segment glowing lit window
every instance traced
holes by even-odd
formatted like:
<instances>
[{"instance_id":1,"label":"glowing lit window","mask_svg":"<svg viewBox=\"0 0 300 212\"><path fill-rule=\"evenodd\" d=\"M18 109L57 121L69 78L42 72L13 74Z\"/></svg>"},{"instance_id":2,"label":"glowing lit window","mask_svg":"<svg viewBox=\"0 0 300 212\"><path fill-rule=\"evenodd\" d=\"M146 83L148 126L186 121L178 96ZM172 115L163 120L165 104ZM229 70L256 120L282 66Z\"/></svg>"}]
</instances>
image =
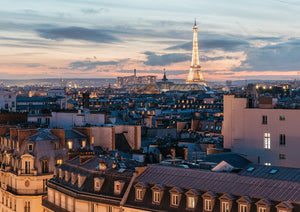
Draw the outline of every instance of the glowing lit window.
<instances>
[{"instance_id":1,"label":"glowing lit window","mask_svg":"<svg viewBox=\"0 0 300 212\"><path fill-rule=\"evenodd\" d=\"M86 140L82 141L82 147L85 148L86 146L86 141L84 141Z\"/></svg>"},{"instance_id":2,"label":"glowing lit window","mask_svg":"<svg viewBox=\"0 0 300 212\"><path fill-rule=\"evenodd\" d=\"M187 207L190 208L195 208L195 197L188 197L188 202Z\"/></svg>"},{"instance_id":3,"label":"glowing lit window","mask_svg":"<svg viewBox=\"0 0 300 212\"><path fill-rule=\"evenodd\" d=\"M72 149L73 145L73 142L72 141L68 141L67 144L68 144L68 148L71 149Z\"/></svg>"},{"instance_id":4,"label":"glowing lit window","mask_svg":"<svg viewBox=\"0 0 300 212\"><path fill-rule=\"evenodd\" d=\"M264 133L264 149L270 149L271 144L271 140L270 133Z\"/></svg>"},{"instance_id":5,"label":"glowing lit window","mask_svg":"<svg viewBox=\"0 0 300 212\"><path fill-rule=\"evenodd\" d=\"M62 159L57 159L56 161L56 165L61 165L63 161Z\"/></svg>"}]
</instances>

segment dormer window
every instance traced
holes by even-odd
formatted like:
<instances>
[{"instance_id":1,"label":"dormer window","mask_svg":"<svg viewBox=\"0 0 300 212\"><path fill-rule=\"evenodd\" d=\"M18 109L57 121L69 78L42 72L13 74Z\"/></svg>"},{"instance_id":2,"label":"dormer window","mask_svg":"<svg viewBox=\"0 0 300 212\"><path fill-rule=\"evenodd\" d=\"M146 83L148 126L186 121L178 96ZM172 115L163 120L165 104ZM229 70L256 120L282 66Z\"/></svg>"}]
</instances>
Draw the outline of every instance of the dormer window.
<instances>
[{"instance_id":1,"label":"dormer window","mask_svg":"<svg viewBox=\"0 0 300 212\"><path fill-rule=\"evenodd\" d=\"M179 195L177 194L172 194L171 197L171 205L176 206L180 205L179 204Z\"/></svg>"},{"instance_id":2,"label":"dormer window","mask_svg":"<svg viewBox=\"0 0 300 212\"><path fill-rule=\"evenodd\" d=\"M145 192L146 192L147 185L144 183L140 182L138 183L134 186L135 188L135 200L138 201L142 201L144 197Z\"/></svg>"},{"instance_id":3,"label":"dormer window","mask_svg":"<svg viewBox=\"0 0 300 212\"><path fill-rule=\"evenodd\" d=\"M143 198L143 190L138 188L137 190L136 188L136 200L142 200Z\"/></svg>"},{"instance_id":4,"label":"dormer window","mask_svg":"<svg viewBox=\"0 0 300 212\"><path fill-rule=\"evenodd\" d=\"M240 210L239 212L248 212L247 209L247 205L240 204L240 208L239 206Z\"/></svg>"},{"instance_id":5,"label":"dormer window","mask_svg":"<svg viewBox=\"0 0 300 212\"><path fill-rule=\"evenodd\" d=\"M267 212L266 208L264 207L259 207L258 210L258 212Z\"/></svg>"},{"instance_id":6,"label":"dormer window","mask_svg":"<svg viewBox=\"0 0 300 212\"><path fill-rule=\"evenodd\" d=\"M31 152L33 151L33 144L28 144L28 151Z\"/></svg>"},{"instance_id":7,"label":"dormer window","mask_svg":"<svg viewBox=\"0 0 300 212\"><path fill-rule=\"evenodd\" d=\"M173 207L178 207L180 202L183 190L181 188L175 187L171 189L170 192L170 198L171 196L170 202L170 206Z\"/></svg>"},{"instance_id":8,"label":"dormer window","mask_svg":"<svg viewBox=\"0 0 300 212\"><path fill-rule=\"evenodd\" d=\"M114 194L119 195L121 194L123 187L125 183L125 182L121 180L118 180L114 182Z\"/></svg>"},{"instance_id":9,"label":"dormer window","mask_svg":"<svg viewBox=\"0 0 300 212\"><path fill-rule=\"evenodd\" d=\"M221 207L221 211L224 212L229 212L229 202L222 202Z\"/></svg>"},{"instance_id":10,"label":"dormer window","mask_svg":"<svg viewBox=\"0 0 300 212\"><path fill-rule=\"evenodd\" d=\"M153 202L155 203L159 203L160 201L160 192L156 191L154 192L153 193Z\"/></svg>"},{"instance_id":11,"label":"dormer window","mask_svg":"<svg viewBox=\"0 0 300 212\"><path fill-rule=\"evenodd\" d=\"M212 200L208 199L205 199L204 201L204 205L205 211L212 211Z\"/></svg>"},{"instance_id":12,"label":"dormer window","mask_svg":"<svg viewBox=\"0 0 300 212\"><path fill-rule=\"evenodd\" d=\"M104 178L100 177L102 178L94 178L94 190L95 192L99 192L103 184L104 180Z\"/></svg>"},{"instance_id":13,"label":"dormer window","mask_svg":"<svg viewBox=\"0 0 300 212\"><path fill-rule=\"evenodd\" d=\"M191 209L194 209L195 208L195 204L196 200L195 202L195 197L190 196L190 197L187 198L188 202L187 200L187 207Z\"/></svg>"},{"instance_id":14,"label":"dormer window","mask_svg":"<svg viewBox=\"0 0 300 212\"><path fill-rule=\"evenodd\" d=\"M240 212L249 212L251 207L252 200L248 196L245 196L241 197L241 198L237 200L239 211Z\"/></svg>"},{"instance_id":15,"label":"dormer window","mask_svg":"<svg viewBox=\"0 0 300 212\"><path fill-rule=\"evenodd\" d=\"M164 186L163 186L159 184L158 184L152 187L152 203L155 204L160 204L163 194L164 190L165 190Z\"/></svg>"}]
</instances>

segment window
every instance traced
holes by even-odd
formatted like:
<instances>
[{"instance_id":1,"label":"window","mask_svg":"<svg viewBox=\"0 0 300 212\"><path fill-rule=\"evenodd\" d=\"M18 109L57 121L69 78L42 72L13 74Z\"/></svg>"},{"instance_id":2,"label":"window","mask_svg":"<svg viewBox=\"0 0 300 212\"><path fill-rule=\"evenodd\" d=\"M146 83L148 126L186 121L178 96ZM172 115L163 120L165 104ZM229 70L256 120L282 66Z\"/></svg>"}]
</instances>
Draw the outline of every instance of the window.
<instances>
[{"instance_id":1,"label":"window","mask_svg":"<svg viewBox=\"0 0 300 212\"><path fill-rule=\"evenodd\" d=\"M25 201L25 203L24 212L30 212L30 201Z\"/></svg>"},{"instance_id":2,"label":"window","mask_svg":"<svg viewBox=\"0 0 300 212\"><path fill-rule=\"evenodd\" d=\"M175 194L172 194L171 199L171 205L176 206L180 205L179 204L179 195Z\"/></svg>"},{"instance_id":3,"label":"window","mask_svg":"<svg viewBox=\"0 0 300 212\"><path fill-rule=\"evenodd\" d=\"M47 192L47 183L48 179L43 179L43 192Z\"/></svg>"},{"instance_id":4,"label":"window","mask_svg":"<svg viewBox=\"0 0 300 212\"><path fill-rule=\"evenodd\" d=\"M285 134L280 134L280 145L285 145Z\"/></svg>"},{"instance_id":5,"label":"window","mask_svg":"<svg viewBox=\"0 0 300 212\"><path fill-rule=\"evenodd\" d=\"M279 159L286 159L286 155L284 154L279 154Z\"/></svg>"},{"instance_id":6,"label":"window","mask_svg":"<svg viewBox=\"0 0 300 212\"><path fill-rule=\"evenodd\" d=\"M285 116L280 116L280 120L285 120Z\"/></svg>"},{"instance_id":7,"label":"window","mask_svg":"<svg viewBox=\"0 0 300 212\"><path fill-rule=\"evenodd\" d=\"M29 161L25 161L25 174L30 174L30 162Z\"/></svg>"},{"instance_id":8,"label":"window","mask_svg":"<svg viewBox=\"0 0 300 212\"><path fill-rule=\"evenodd\" d=\"M229 203L227 202L222 202L222 207L221 211L224 212L229 212Z\"/></svg>"},{"instance_id":9,"label":"window","mask_svg":"<svg viewBox=\"0 0 300 212\"><path fill-rule=\"evenodd\" d=\"M50 123L50 118L46 118L45 121L48 126Z\"/></svg>"},{"instance_id":10,"label":"window","mask_svg":"<svg viewBox=\"0 0 300 212\"><path fill-rule=\"evenodd\" d=\"M15 103L16 102L12 101L12 107L15 107Z\"/></svg>"},{"instance_id":11,"label":"window","mask_svg":"<svg viewBox=\"0 0 300 212\"><path fill-rule=\"evenodd\" d=\"M262 207L259 207L259 211L257 212L266 212L266 208Z\"/></svg>"},{"instance_id":12,"label":"window","mask_svg":"<svg viewBox=\"0 0 300 212\"><path fill-rule=\"evenodd\" d=\"M208 129L208 127L210 126L206 125L206 129Z\"/></svg>"},{"instance_id":13,"label":"window","mask_svg":"<svg viewBox=\"0 0 300 212\"><path fill-rule=\"evenodd\" d=\"M68 141L67 144L68 144L68 148L71 149L72 149L73 145L73 142L72 141Z\"/></svg>"},{"instance_id":14,"label":"window","mask_svg":"<svg viewBox=\"0 0 300 212\"><path fill-rule=\"evenodd\" d=\"M155 203L159 203L160 201L160 192L156 192L156 190L153 194L153 202Z\"/></svg>"},{"instance_id":15,"label":"window","mask_svg":"<svg viewBox=\"0 0 300 212\"><path fill-rule=\"evenodd\" d=\"M247 206L245 205L240 205L240 212L247 212Z\"/></svg>"},{"instance_id":16,"label":"window","mask_svg":"<svg viewBox=\"0 0 300 212\"><path fill-rule=\"evenodd\" d=\"M270 133L264 133L264 149L270 149L271 138L270 137Z\"/></svg>"},{"instance_id":17,"label":"window","mask_svg":"<svg viewBox=\"0 0 300 212\"><path fill-rule=\"evenodd\" d=\"M48 173L49 171L48 160L43 160L41 161L42 173Z\"/></svg>"},{"instance_id":18,"label":"window","mask_svg":"<svg viewBox=\"0 0 300 212\"><path fill-rule=\"evenodd\" d=\"M86 141L84 139L82 142L82 147L85 148L86 146Z\"/></svg>"},{"instance_id":19,"label":"window","mask_svg":"<svg viewBox=\"0 0 300 212\"><path fill-rule=\"evenodd\" d=\"M195 208L195 197L188 197L188 206L187 204L188 208Z\"/></svg>"},{"instance_id":20,"label":"window","mask_svg":"<svg viewBox=\"0 0 300 212\"><path fill-rule=\"evenodd\" d=\"M63 161L61 158L56 160L56 165L61 165Z\"/></svg>"},{"instance_id":21,"label":"window","mask_svg":"<svg viewBox=\"0 0 300 212\"><path fill-rule=\"evenodd\" d=\"M205 199L205 203L204 207L206 211L211 211L212 209L212 200Z\"/></svg>"},{"instance_id":22,"label":"window","mask_svg":"<svg viewBox=\"0 0 300 212\"><path fill-rule=\"evenodd\" d=\"M33 151L33 144L28 144L28 151L31 152Z\"/></svg>"},{"instance_id":23,"label":"window","mask_svg":"<svg viewBox=\"0 0 300 212\"><path fill-rule=\"evenodd\" d=\"M143 198L143 193L142 189L136 189L136 199L138 200L142 200Z\"/></svg>"},{"instance_id":24,"label":"window","mask_svg":"<svg viewBox=\"0 0 300 212\"><path fill-rule=\"evenodd\" d=\"M262 116L262 124L266 125L267 123L267 116Z\"/></svg>"},{"instance_id":25,"label":"window","mask_svg":"<svg viewBox=\"0 0 300 212\"><path fill-rule=\"evenodd\" d=\"M37 121L39 123L41 123L41 118L38 118Z\"/></svg>"}]
</instances>

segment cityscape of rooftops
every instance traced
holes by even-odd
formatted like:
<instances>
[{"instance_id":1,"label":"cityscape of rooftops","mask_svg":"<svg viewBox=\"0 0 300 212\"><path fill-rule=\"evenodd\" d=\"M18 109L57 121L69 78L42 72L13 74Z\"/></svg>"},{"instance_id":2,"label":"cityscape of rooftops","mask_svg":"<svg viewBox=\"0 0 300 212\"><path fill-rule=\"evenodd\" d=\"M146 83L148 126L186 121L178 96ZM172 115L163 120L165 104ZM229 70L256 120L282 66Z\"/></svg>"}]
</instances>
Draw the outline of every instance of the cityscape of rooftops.
<instances>
[{"instance_id":1,"label":"cityscape of rooftops","mask_svg":"<svg viewBox=\"0 0 300 212\"><path fill-rule=\"evenodd\" d=\"M296 0L239 1L235 0L190 1L125 0L119 1L97 0L26 0L2 1L0 12L0 212L141 212L145 211L182 212L202 211L209 212L300 212L300 136L299 132L300 108L300 21L300 2Z\"/></svg>"}]
</instances>

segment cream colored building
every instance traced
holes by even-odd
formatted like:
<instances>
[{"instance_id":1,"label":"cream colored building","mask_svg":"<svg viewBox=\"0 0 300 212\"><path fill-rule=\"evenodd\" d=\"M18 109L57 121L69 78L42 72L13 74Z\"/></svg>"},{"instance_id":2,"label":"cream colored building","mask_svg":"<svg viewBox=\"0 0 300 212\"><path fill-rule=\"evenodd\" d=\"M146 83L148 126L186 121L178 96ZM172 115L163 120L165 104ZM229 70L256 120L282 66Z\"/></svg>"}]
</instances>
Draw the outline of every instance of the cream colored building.
<instances>
[{"instance_id":1,"label":"cream colored building","mask_svg":"<svg viewBox=\"0 0 300 212\"><path fill-rule=\"evenodd\" d=\"M106 157L102 158L96 156L92 153L82 153L78 156L57 167L56 172L53 179L48 182L48 191L47 195L43 200L44 212L84 212L118 212L122 211L121 206L128 195L130 187L135 179L135 169L128 169L126 160L121 162L115 159Z\"/></svg>"},{"instance_id":2,"label":"cream colored building","mask_svg":"<svg viewBox=\"0 0 300 212\"><path fill-rule=\"evenodd\" d=\"M52 179L55 166L63 162L68 150L65 146L65 139L74 142L74 146L79 146L76 143L75 135L83 137L80 133L80 135L70 132L66 133L64 129L45 129L41 130L35 129L23 129L11 127L0 127L0 147L1 151L0 156L0 211L3 212L15 211L19 212L42 212L42 196L46 194L47 190L47 182L51 177Z\"/></svg>"},{"instance_id":3,"label":"cream colored building","mask_svg":"<svg viewBox=\"0 0 300 212\"><path fill-rule=\"evenodd\" d=\"M233 95L224 95L224 120L223 124L224 148L228 148L235 152L243 155L253 162L264 165L280 166L300 168L300 156L299 152L300 146L300 135L299 131L300 111L299 109L274 109L273 104L274 100L270 99L269 104L262 104L255 108L248 108L248 98L238 98Z\"/></svg>"}]
</instances>

